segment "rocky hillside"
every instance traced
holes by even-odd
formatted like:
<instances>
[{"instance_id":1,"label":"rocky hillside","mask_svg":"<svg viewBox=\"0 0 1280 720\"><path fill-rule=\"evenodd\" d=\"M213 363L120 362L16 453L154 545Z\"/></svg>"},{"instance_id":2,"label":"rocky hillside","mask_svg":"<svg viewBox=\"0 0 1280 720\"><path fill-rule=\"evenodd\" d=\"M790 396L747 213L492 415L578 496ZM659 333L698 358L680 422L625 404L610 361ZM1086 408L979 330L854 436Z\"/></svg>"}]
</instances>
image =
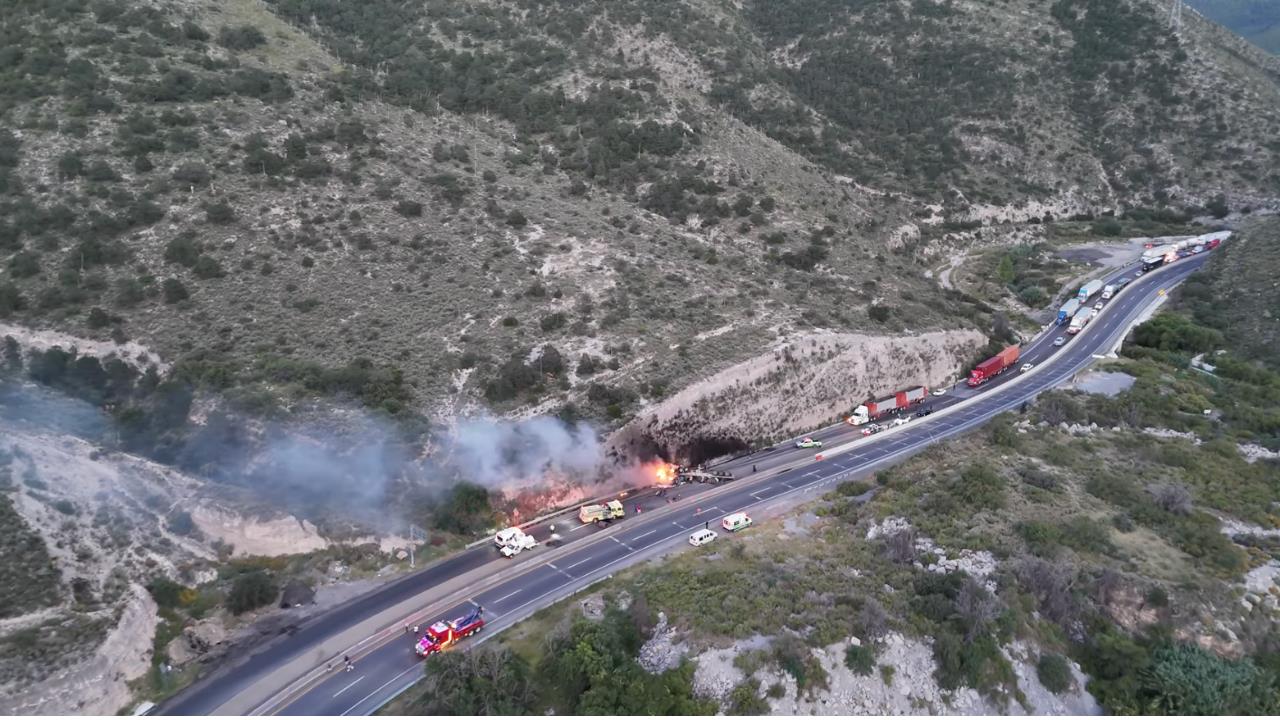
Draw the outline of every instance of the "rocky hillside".
<instances>
[{"instance_id":1,"label":"rocky hillside","mask_svg":"<svg viewBox=\"0 0 1280 720\"><path fill-rule=\"evenodd\" d=\"M1187 284L1182 294L1198 321L1223 333L1229 346L1244 358L1265 363L1274 369L1280 367L1280 285L1277 281L1275 269L1280 266L1280 220L1274 216L1258 217L1244 224L1235 242L1230 243L1225 252L1207 267L1207 272Z\"/></svg>"},{"instance_id":2,"label":"rocky hillside","mask_svg":"<svg viewBox=\"0 0 1280 720\"><path fill-rule=\"evenodd\" d=\"M569 402L599 419L628 417L642 403L760 353L774 338L815 328L889 335L959 325L989 330L990 314L947 301L924 273L952 234L999 222L1034 223L1137 206L1196 206L1221 193L1233 207L1267 205L1279 192L1280 64L1195 17L1180 37L1167 33L1154 1L820 2L452 2L256 0L18 0L0 21L0 215L0 317L102 339L137 339L173 360L183 382L212 389L243 388L236 398L254 408L320 392L350 396L395 414L407 407L456 410L474 403L549 410Z\"/></svg>"}]
</instances>

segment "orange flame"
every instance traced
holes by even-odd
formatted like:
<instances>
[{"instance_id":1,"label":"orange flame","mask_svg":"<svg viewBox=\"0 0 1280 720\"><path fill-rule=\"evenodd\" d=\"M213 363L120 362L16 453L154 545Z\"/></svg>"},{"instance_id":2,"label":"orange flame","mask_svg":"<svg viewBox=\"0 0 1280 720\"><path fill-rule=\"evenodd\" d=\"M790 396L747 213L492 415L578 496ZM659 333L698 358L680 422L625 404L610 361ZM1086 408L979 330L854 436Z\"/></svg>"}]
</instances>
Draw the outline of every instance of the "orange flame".
<instances>
[{"instance_id":1,"label":"orange flame","mask_svg":"<svg viewBox=\"0 0 1280 720\"><path fill-rule=\"evenodd\" d=\"M676 474L676 470L675 466L664 462L658 461L654 470L654 476L656 484L660 486L668 487L674 484Z\"/></svg>"}]
</instances>

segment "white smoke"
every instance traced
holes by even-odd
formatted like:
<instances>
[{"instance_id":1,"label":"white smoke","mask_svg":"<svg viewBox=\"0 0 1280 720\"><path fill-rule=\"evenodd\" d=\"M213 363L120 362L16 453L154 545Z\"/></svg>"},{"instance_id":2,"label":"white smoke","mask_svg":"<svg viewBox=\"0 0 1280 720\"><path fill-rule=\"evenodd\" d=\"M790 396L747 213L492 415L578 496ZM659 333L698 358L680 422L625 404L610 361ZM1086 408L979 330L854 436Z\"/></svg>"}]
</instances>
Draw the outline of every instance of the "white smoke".
<instances>
[{"instance_id":1,"label":"white smoke","mask_svg":"<svg viewBox=\"0 0 1280 720\"><path fill-rule=\"evenodd\" d=\"M604 463L603 447L595 430L586 424L568 424L555 417L539 417L515 421L503 421L485 417L465 419L449 434L438 439L444 449L442 460L468 481L493 489L512 492L559 480L571 485L588 484L598 480Z\"/></svg>"}]
</instances>

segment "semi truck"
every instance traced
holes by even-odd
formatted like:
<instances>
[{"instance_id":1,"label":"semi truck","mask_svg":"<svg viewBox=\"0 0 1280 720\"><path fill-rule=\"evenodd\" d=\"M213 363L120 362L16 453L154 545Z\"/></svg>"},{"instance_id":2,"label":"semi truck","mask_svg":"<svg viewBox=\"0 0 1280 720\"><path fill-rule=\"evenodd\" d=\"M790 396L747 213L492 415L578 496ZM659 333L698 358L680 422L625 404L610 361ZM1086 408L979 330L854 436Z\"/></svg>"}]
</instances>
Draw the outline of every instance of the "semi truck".
<instances>
[{"instance_id":1,"label":"semi truck","mask_svg":"<svg viewBox=\"0 0 1280 720\"><path fill-rule=\"evenodd\" d=\"M1083 304L1087 302L1091 296L1099 292L1103 287L1103 282L1100 280L1094 280L1085 284L1079 289L1077 297L1080 303Z\"/></svg>"},{"instance_id":2,"label":"semi truck","mask_svg":"<svg viewBox=\"0 0 1280 720\"><path fill-rule=\"evenodd\" d=\"M1067 331L1068 334L1076 334L1092 320L1095 314L1094 310L1090 308L1086 308L1079 312L1073 319Z\"/></svg>"},{"instance_id":3,"label":"semi truck","mask_svg":"<svg viewBox=\"0 0 1280 720\"><path fill-rule=\"evenodd\" d=\"M429 626L415 645L415 651L418 656L424 658L430 655L443 651L461 639L479 632L485 624L481 606L477 606L466 615L451 621L438 621Z\"/></svg>"},{"instance_id":4,"label":"semi truck","mask_svg":"<svg viewBox=\"0 0 1280 720\"><path fill-rule=\"evenodd\" d=\"M1111 299L1114 295L1116 291L1116 285L1112 284L1109 284L1103 287L1101 298L1103 300L1107 300Z\"/></svg>"},{"instance_id":5,"label":"semi truck","mask_svg":"<svg viewBox=\"0 0 1280 720\"><path fill-rule=\"evenodd\" d=\"M1219 231L1183 239L1176 242L1148 249L1144 252L1141 259L1144 271L1153 269L1167 263L1176 261L1180 257L1180 253L1199 247L1209 250L1216 248L1224 240L1231 236L1231 231Z\"/></svg>"},{"instance_id":6,"label":"semi truck","mask_svg":"<svg viewBox=\"0 0 1280 720\"><path fill-rule=\"evenodd\" d=\"M900 391L889 397L858 406L846 420L848 424L856 426L864 424L890 413L899 412L913 405L923 402L928 396L928 387L921 386L906 390Z\"/></svg>"},{"instance_id":7,"label":"semi truck","mask_svg":"<svg viewBox=\"0 0 1280 720\"><path fill-rule=\"evenodd\" d=\"M579 519L583 524L596 523L606 523L616 519L621 519L626 515L622 503L618 500L612 500L604 504L592 504L581 506L579 513Z\"/></svg>"},{"instance_id":8,"label":"semi truck","mask_svg":"<svg viewBox=\"0 0 1280 720\"><path fill-rule=\"evenodd\" d=\"M1080 308L1080 300L1077 298L1072 298L1059 309L1056 322L1060 325L1069 321Z\"/></svg>"},{"instance_id":9,"label":"semi truck","mask_svg":"<svg viewBox=\"0 0 1280 720\"><path fill-rule=\"evenodd\" d=\"M966 383L971 387L977 387L1016 364L1020 356L1020 348L1015 345L1006 348L994 356L980 363L972 371Z\"/></svg>"}]
</instances>

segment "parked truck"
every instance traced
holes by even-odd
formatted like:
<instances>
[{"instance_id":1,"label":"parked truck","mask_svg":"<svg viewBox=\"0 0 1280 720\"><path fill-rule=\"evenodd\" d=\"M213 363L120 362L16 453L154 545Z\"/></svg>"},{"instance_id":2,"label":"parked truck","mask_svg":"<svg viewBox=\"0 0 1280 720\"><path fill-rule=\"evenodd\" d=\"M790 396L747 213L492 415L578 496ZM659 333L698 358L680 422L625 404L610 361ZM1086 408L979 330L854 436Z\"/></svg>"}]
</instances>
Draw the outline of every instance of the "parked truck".
<instances>
[{"instance_id":1,"label":"parked truck","mask_svg":"<svg viewBox=\"0 0 1280 720\"><path fill-rule=\"evenodd\" d=\"M1078 313L1073 319L1066 333L1073 335L1077 333L1091 321L1096 314L1094 310L1090 308L1086 308Z\"/></svg>"},{"instance_id":2,"label":"parked truck","mask_svg":"<svg viewBox=\"0 0 1280 720\"><path fill-rule=\"evenodd\" d=\"M1103 300L1110 300L1116 292L1117 287L1113 284L1109 284L1103 287L1101 298Z\"/></svg>"},{"instance_id":3,"label":"parked truck","mask_svg":"<svg viewBox=\"0 0 1280 720\"><path fill-rule=\"evenodd\" d=\"M415 651L419 657L426 657L444 650L461 639L479 632L485 624L482 614L483 610L479 605L464 616L451 621L438 621L429 626L416 644Z\"/></svg>"},{"instance_id":4,"label":"parked truck","mask_svg":"<svg viewBox=\"0 0 1280 720\"><path fill-rule=\"evenodd\" d=\"M1020 356L1020 348L1015 345L1006 348L994 356L980 363L972 371L966 383L971 387L977 387L1016 364Z\"/></svg>"},{"instance_id":5,"label":"parked truck","mask_svg":"<svg viewBox=\"0 0 1280 720\"><path fill-rule=\"evenodd\" d=\"M1079 289L1077 297L1081 304L1086 303L1090 297L1097 293L1103 288L1103 284L1101 280L1094 280L1085 284Z\"/></svg>"},{"instance_id":6,"label":"parked truck","mask_svg":"<svg viewBox=\"0 0 1280 720\"><path fill-rule=\"evenodd\" d=\"M1063 324L1070 321L1070 320L1080 308L1080 300L1077 298L1073 298L1068 301L1059 309L1056 322L1059 324Z\"/></svg>"},{"instance_id":7,"label":"parked truck","mask_svg":"<svg viewBox=\"0 0 1280 720\"><path fill-rule=\"evenodd\" d=\"M899 412L913 405L921 403L928 397L928 387L921 386L898 392L892 396L873 402L858 406L846 420L848 424L856 426L864 424L890 413Z\"/></svg>"},{"instance_id":8,"label":"parked truck","mask_svg":"<svg viewBox=\"0 0 1280 720\"><path fill-rule=\"evenodd\" d=\"M615 519L622 519L625 515L624 505L618 500L612 500L604 504L592 504L581 506L579 513L579 519L583 524L596 523L607 523Z\"/></svg>"}]
</instances>

